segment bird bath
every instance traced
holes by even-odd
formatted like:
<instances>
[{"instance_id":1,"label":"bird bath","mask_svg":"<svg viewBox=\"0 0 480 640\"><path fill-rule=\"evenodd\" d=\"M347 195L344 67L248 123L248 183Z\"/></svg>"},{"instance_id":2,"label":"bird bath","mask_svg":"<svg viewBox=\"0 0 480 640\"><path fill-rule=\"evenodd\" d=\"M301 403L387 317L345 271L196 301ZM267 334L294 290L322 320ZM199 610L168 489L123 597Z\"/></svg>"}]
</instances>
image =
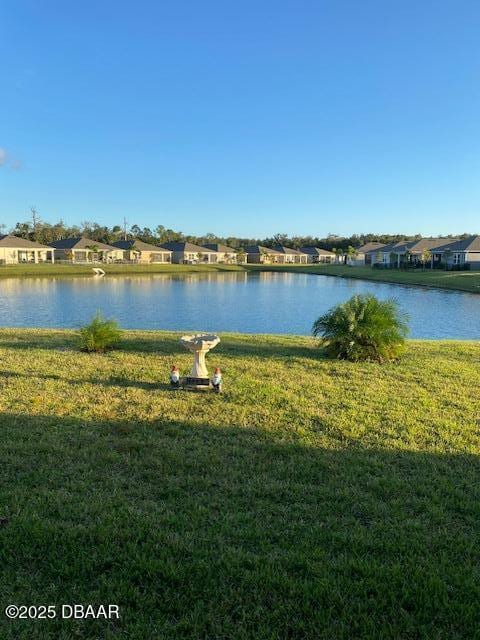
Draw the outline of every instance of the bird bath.
<instances>
[{"instance_id":1,"label":"bird bath","mask_svg":"<svg viewBox=\"0 0 480 640\"><path fill-rule=\"evenodd\" d=\"M189 376L186 377L184 384L185 388L195 389L208 390L211 385L205 359L206 354L220 342L219 336L212 334L194 334L192 335L185 335L180 338L181 344L188 350L194 353L194 362Z\"/></svg>"}]
</instances>

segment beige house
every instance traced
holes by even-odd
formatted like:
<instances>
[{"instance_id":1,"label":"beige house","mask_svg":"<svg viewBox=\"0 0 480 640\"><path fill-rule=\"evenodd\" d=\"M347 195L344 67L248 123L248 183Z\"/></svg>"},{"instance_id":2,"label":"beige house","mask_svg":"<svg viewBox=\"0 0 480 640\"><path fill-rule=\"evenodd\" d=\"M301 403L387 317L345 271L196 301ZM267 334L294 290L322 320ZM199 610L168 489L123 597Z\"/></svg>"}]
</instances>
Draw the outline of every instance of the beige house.
<instances>
[{"instance_id":1,"label":"beige house","mask_svg":"<svg viewBox=\"0 0 480 640\"><path fill-rule=\"evenodd\" d=\"M233 249L225 245L218 243L206 243L208 244L201 245L206 249L216 252L217 263L222 263L233 264L237 263L237 252Z\"/></svg>"},{"instance_id":2,"label":"beige house","mask_svg":"<svg viewBox=\"0 0 480 640\"><path fill-rule=\"evenodd\" d=\"M54 251L51 247L32 241L21 238L11 235L0 235L0 264L38 263L47 262L54 263Z\"/></svg>"},{"instance_id":3,"label":"beige house","mask_svg":"<svg viewBox=\"0 0 480 640\"><path fill-rule=\"evenodd\" d=\"M283 261L284 256L279 252L273 249L259 245L250 245L245 248L245 252L247 257L247 262L255 264L263 264L280 263L280 259Z\"/></svg>"},{"instance_id":4,"label":"beige house","mask_svg":"<svg viewBox=\"0 0 480 640\"><path fill-rule=\"evenodd\" d=\"M354 266L359 266L370 265L375 262L375 256L379 251L381 252L383 248L387 246L386 244L377 242L369 242L358 248L355 256L351 257L347 255L347 264Z\"/></svg>"},{"instance_id":5,"label":"beige house","mask_svg":"<svg viewBox=\"0 0 480 640\"><path fill-rule=\"evenodd\" d=\"M336 254L330 251L316 247L309 247L308 246L299 248L301 252L307 255L307 263L324 263L326 264L335 263L337 258Z\"/></svg>"},{"instance_id":6,"label":"beige house","mask_svg":"<svg viewBox=\"0 0 480 640\"><path fill-rule=\"evenodd\" d=\"M281 245L274 245L274 250L283 255L283 260L281 256L279 259L279 263L290 264L306 264L308 261L308 256L301 251L288 247Z\"/></svg>"},{"instance_id":7,"label":"beige house","mask_svg":"<svg viewBox=\"0 0 480 640\"><path fill-rule=\"evenodd\" d=\"M218 262L218 256L216 251L188 242L168 242L161 245L160 249L166 249L171 251L172 259L172 263L179 264L214 263Z\"/></svg>"},{"instance_id":8,"label":"beige house","mask_svg":"<svg viewBox=\"0 0 480 640\"><path fill-rule=\"evenodd\" d=\"M68 238L56 241L49 245L55 250L55 259L62 261L68 261L76 263L95 262L110 262L121 261L123 258L123 251L117 247L110 245L84 237L77 237L75 238Z\"/></svg>"},{"instance_id":9,"label":"beige house","mask_svg":"<svg viewBox=\"0 0 480 640\"><path fill-rule=\"evenodd\" d=\"M112 246L122 250L124 260L144 264L148 264L171 263L172 259L172 251L170 250L135 239L136 240L126 240L113 243Z\"/></svg>"}]
</instances>

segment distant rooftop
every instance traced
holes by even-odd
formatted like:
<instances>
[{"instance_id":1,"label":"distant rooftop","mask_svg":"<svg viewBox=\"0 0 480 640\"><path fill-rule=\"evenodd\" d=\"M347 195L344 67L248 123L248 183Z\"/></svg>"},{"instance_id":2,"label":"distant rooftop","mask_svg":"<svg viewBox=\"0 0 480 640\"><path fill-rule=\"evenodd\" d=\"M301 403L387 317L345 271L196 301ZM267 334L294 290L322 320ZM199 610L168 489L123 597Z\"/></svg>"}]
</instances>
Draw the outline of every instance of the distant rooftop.
<instances>
[{"instance_id":1,"label":"distant rooftop","mask_svg":"<svg viewBox=\"0 0 480 640\"><path fill-rule=\"evenodd\" d=\"M264 254L279 255L283 255L282 253L273 249L264 246L258 245L250 245L246 247L245 248L245 252L248 254Z\"/></svg>"},{"instance_id":2,"label":"distant rooftop","mask_svg":"<svg viewBox=\"0 0 480 640\"><path fill-rule=\"evenodd\" d=\"M465 251L476 252L480 252L480 235L475 235L462 239L449 241L449 242L435 248L436 251L442 251L448 250L454 252Z\"/></svg>"},{"instance_id":3,"label":"distant rooftop","mask_svg":"<svg viewBox=\"0 0 480 640\"><path fill-rule=\"evenodd\" d=\"M23 249L50 249L50 247L39 243L35 241L31 241L27 239L16 237L18 236L8 235L0 235L0 247L8 248Z\"/></svg>"},{"instance_id":4,"label":"distant rooftop","mask_svg":"<svg viewBox=\"0 0 480 640\"><path fill-rule=\"evenodd\" d=\"M111 245L110 245L85 237L76 237L72 238L67 238L50 243L50 247L57 249L78 250L84 250L89 249L94 246L98 248L101 251L113 251L119 248Z\"/></svg>"},{"instance_id":5,"label":"distant rooftop","mask_svg":"<svg viewBox=\"0 0 480 640\"><path fill-rule=\"evenodd\" d=\"M358 248L357 247L357 252L360 253L364 254L373 251L377 251L382 249L387 246L386 244L377 242L369 242Z\"/></svg>"},{"instance_id":6,"label":"distant rooftop","mask_svg":"<svg viewBox=\"0 0 480 640\"><path fill-rule=\"evenodd\" d=\"M281 245L274 245L274 250L278 252L283 254L304 255L303 252L292 248Z\"/></svg>"},{"instance_id":7,"label":"distant rooftop","mask_svg":"<svg viewBox=\"0 0 480 640\"><path fill-rule=\"evenodd\" d=\"M217 243L207 243L201 246L203 246L203 247L211 250L212 251L223 253L235 253L235 249L234 249L223 244Z\"/></svg>"},{"instance_id":8,"label":"distant rooftop","mask_svg":"<svg viewBox=\"0 0 480 640\"><path fill-rule=\"evenodd\" d=\"M300 248L300 252L305 254L312 255L321 255L335 257L336 254L335 254L331 251L320 248L318 247L306 246Z\"/></svg>"},{"instance_id":9,"label":"distant rooftop","mask_svg":"<svg viewBox=\"0 0 480 640\"><path fill-rule=\"evenodd\" d=\"M133 239L129 240L125 240L114 242L113 245L114 247L125 250L132 250L133 247L140 251L151 252L171 252L170 250L160 246L150 244L138 239Z\"/></svg>"},{"instance_id":10,"label":"distant rooftop","mask_svg":"<svg viewBox=\"0 0 480 640\"><path fill-rule=\"evenodd\" d=\"M161 247L171 250L173 252L179 252L202 253L210 253L214 251L205 247L188 242L169 242L161 244Z\"/></svg>"}]
</instances>

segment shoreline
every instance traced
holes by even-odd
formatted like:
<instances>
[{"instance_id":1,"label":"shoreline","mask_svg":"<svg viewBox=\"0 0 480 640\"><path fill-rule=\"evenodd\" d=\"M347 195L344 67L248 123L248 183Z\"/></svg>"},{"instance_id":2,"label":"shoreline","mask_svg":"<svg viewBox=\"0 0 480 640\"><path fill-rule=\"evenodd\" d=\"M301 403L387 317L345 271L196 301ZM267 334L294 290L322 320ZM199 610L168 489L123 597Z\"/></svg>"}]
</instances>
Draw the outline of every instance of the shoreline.
<instances>
[{"instance_id":1,"label":"shoreline","mask_svg":"<svg viewBox=\"0 0 480 640\"><path fill-rule=\"evenodd\" d=\"M173 264L145 265L107 264L102 266L107 275L118 277L163 274L182 275L208 273L243 272L273 272L298 273L327 276L427 288L431 288L476 294L480 294L480 271L417 271L375 270L369 267L359 267L343 265L232 265L219 264L209 265L179 265ZM12 265L0 267L0 280L11 277L16 278L47 277L67 277L92 276L92 266L60 264L56 265L41 265Z\"/></svg>"},{"instance_id":2,"label":"shoreline","mask_svg":"<svg viewBox=\"0 0 480 640\"><path fill-rule=\"evenodd\" d=\"M352 267L345 265L296 265L292 266L276 265L261 265L259 270L255 264L247 266L253 270L258 270L268 272L294 272L315 275L322 275L341 278L407 286L431 289L436 289L474 294L480 294L480 271L466 271L456 272L448 271L432 272L428 270L419 272L392 270L375 270L369 267ZM429 282L421 282L421 278L429 278Z\"/></svg>"},{"instance_id":3,"label":"shoreline","mask_svg":"<svg viewBox=\"0 0 480 640\"><path fill-rule=\"evenodd\" d=\"M218 333L223 341L244 339L250 341L264 340L268 342L303 343L304 348L312 350L322 359L328 359L320 355L319 340L310 334L264 333L257 332L253 333L234 331L225 331L219 330ZM7 335L18 334L18 342L22 343L22 334L40 339L63 338L70 340L78 334L78 328L66 327L0 326L0 349L2 339ZM193 332L192 328L181 328L174 330L166 328L155 329L139 328L128 328L120 327L125 340L129 344L136 339L146 335L153 339L158 339L164 337L169 340L179 338L185 334ZM469 344L480 345L480 340L476 338L430 338L408 337L406 342L409 347L428 344L433 346L458 344L462 345ZM109 353L121 352L123 347L119 346L112 349Z\"/></svg>"}]
</instances>

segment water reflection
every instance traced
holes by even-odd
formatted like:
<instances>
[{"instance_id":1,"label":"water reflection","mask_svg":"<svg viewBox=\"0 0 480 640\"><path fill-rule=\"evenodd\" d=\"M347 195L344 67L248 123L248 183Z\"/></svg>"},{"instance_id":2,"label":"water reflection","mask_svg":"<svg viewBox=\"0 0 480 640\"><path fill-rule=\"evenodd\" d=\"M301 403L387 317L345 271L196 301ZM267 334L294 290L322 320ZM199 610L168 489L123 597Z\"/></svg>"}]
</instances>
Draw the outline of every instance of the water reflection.
<instances>
[{"instance_id":1,"label":"water reflection","mask_svg":"<svg viewBox=\"0 0 480 640\"><path fill-rule=\"evenodd\" d=\"M238 331L254 333L278 333L309 334L314 319L333 305L346 299L355 293L371 292L381 298L395 297L403 309L410 314L411 336L427 338L480 338L480 295L402 286L306 274L262 272L258 273L232 272L226 273L160 274L145 276L94 278L0 278L0 326L63 327L76 327L86 321L98 310L118 320L123 327L131 328L222 331Z\"/></svg>"}]
</instances>

